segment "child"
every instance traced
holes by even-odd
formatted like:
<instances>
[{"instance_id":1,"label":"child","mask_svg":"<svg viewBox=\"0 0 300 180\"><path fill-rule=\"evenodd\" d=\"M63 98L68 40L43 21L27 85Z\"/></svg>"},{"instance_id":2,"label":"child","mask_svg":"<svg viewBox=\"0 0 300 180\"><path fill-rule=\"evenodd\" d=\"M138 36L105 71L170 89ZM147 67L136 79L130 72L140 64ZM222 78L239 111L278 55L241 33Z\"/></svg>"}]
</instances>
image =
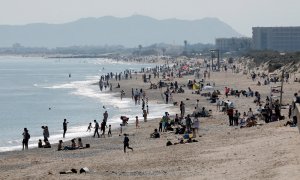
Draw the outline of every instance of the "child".
<instances>
[{"instance_id":1,"label":"child","mask_svg":"<svg viewBox=\"0 0 300 180\"><path fill-rule=\"evenodd\" d=\"M42 141L43 140L39 139L38 146L38 148L43 148Z\"/></svg>"},{"instance_id":2,"label":"child","mask_svg":"<svg viewBox=\"0 0 300 180\"><path fill-rule=\"evenodd\" d=\"M91 121L89 124L86 132L89 132L87 131L91 132L92 125Z\"/></svg>"},{"instance_id":3,"label":"child","mask_svg":"<svg viewBox=\"0 0 300 180\"><path fill-rule=\"evenodd\" d=\"M63 150L63 141L61 140L59 140L58 147L57 151L58 149L58 151Z\"/></svg>"},{"instance_id":4,"label":"child","mask_svg":"<svg viewBox=\"0 0 300 180\"><path fill-rule=\"evenodd\" d=\"M124 153L126 153L126 148L131 149L133 152L133 148L129 147L129 139L127 135L128 134L124 134L124 142L123 140L124 146Z\"/></svg>"},{"instance_id":5,"label":"child","mask_svg":"<svg viewBox=\"0 0 300 180\"><path fill-rule=\"evenodd\" d=\"M108 133L108 137L112 137L111 130L111 125L109 125Z\"/></svg>"}]
</instances>

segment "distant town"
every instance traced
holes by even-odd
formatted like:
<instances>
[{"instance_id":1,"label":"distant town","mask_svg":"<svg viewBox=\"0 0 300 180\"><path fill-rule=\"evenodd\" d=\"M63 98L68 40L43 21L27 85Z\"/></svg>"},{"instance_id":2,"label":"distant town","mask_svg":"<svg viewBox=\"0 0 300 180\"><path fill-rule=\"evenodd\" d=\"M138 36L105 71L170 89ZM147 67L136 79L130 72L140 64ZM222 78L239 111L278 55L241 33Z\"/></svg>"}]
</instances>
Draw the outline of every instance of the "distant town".
<instances>
[{"instance_id":1,"label":"distant town","mask_svg":"<svg viewBox=\"0 0 300 180\"><path fill-rule=\"evenodd\" d=\"M18 55L56 57L79 57L83 58L96 57L125 56L149 56L153 55L158 56L183 56L192 57L207 53L209 54L216 49L220 56L229 56L250 55L254 53L265 53L267 52L273 54L282 55L286 53L299 54L296 52L300 51L300 27L252 27L252 38L246 37L232 37L228 38L220 37L215 39L215 44L205 44L199 43L195 44L191 44L186 40L177 45L161 43L148 46L144 46L138 43L136 47L129 48L121 45L109 46L110 45L102 46L81 46L59 47L54 48L38 47L26 47L18 43L13 44L11 47L4 47L0 48L0 55Z\"/></svg>"}]
</instances>

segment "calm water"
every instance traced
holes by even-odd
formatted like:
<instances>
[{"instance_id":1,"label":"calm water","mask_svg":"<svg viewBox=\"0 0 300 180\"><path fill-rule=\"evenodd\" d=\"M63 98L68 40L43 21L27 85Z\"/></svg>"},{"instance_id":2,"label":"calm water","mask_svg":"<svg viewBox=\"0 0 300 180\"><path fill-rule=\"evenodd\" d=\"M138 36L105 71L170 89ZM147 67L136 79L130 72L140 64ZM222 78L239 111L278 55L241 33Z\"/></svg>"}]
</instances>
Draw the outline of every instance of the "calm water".
<instances>
[{"instance_id":1,"label":"calm water","mask_svg":"<svg viewBox=\"0 0 300 180\"><path fill-rule=\"evenodd\" d=\"M117 128L120 123L120 115L129 115L131 118L137 115L141 116L141 109L136 107L130 99L124 99L120 103L120 98L100 91L98 86L92 84L98 81L100 75L110 72L121 72L127 69L131 69L139 71L142 67L150 67L155 65L143 64L145 65L137 64L120 63L105 59L52 59L25 57L0 57L0 119L1 123L0 130L0 151L16 150L21 148L22 134L24 126L28 128L31 135L30 144L31 147L36 146L38 139L42 138L42 125L48 125L50 133L50 143L56 143L62 136L62 122L65 117L69 122L68 126L67 139L83 136L92 135L85 132L88 124L95 119L102 120L104 111L103 104L108 111L109 115L108 123ZM166 111L167 105L157 105L149 103L151 111L150 118L160 117ZM71 78L68 77L71 72Z\"/></svg>"}]
</instances>

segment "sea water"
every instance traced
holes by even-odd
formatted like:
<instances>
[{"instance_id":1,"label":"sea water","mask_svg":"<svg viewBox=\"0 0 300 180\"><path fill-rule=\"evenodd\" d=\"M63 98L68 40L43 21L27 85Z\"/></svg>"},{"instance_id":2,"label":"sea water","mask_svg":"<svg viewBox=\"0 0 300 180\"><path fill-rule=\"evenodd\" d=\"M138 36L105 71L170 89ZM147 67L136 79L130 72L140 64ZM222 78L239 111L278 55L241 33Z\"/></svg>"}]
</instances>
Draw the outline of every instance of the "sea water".
<instances>
[{"instance_id":1,"label":"sea water","mask_svg":"<svg viewBox=\"0 0 300 180\"><path fill-rule=\"evenodd\" d=\"M29 143L29 147L37 147L38 139L43 139L41 126L48 126L50 134L49 142L56 143L62 138L62 127L63 119L66 118L68 122L68 128L65 140L86 136L92 136L93 132L86 132L88 124L95 119L100 123L103 118L103 114L107 109L109 116L107 124L111 124L115 129L121 123L120 116L125 115L129 117L132 123L137 115L142 118L142 111L139 105L138 108L130 98L125 98L121 101L119 95L115 96L107 92L101 92L96 84L99 82L99 77L110 72L116 73L122 72L127 69L138 71L143 67L153 67L155 64L140 64L117 62L112 60L99 58L83 59L78 58L68 59L62 58L24 57L0 57L0 151L21 150L23 128L27 128L31 136ZM168 105L158 104L149 102L150 112L148 118L154 118L161 117L165 111L168 111Z\"/></svg>"}]
</instances>

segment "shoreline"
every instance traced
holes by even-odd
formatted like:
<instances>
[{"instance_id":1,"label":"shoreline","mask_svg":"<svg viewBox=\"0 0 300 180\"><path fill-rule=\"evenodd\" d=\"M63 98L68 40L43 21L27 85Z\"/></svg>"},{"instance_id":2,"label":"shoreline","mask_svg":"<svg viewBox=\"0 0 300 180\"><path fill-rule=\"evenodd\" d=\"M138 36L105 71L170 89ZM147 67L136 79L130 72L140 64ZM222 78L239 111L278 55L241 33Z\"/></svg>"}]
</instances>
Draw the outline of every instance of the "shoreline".
<instances>
[{"instance_id":1,"label":"shoreline","mask_svg":"<svg viewBox=\"0 0 300 180\"><path fill-rule=\"evenodd\" d=\"M70 134L74 134L85 133L85 135L75 135L71 136L71 138L67 136L66 137L67 140L64 142L70 144L71 139L78 138L86 138L93 135L90 133L88 134L87 135L85 131L77 131ZM0 151L0 154L3 153L7 152L22 151L22 144L20 144L20 145L8 147L1 147L9 149L7 150ZM118 90L120 89L114 88L113 87L113 91L106 90L99 93L109 95L109 96L114 98L118 98ZM62 131L61 133L53 134L51 135L50 139L49 139L52 146L57 146L58 142L58 139L57 141L53 141L52 142L51 137L56 136L62 136ZM31 139L35 139L36 140L34 145L30 145L28 149L33 149L37 148L37 143L39 138L42 139L44 138L41 136L37 137L31 137ZM150 105L151 103L157 107L164 103L162 101L158 99L159 100L150 100L149 103ZM119 123L113 122L112 123L112 130L115 131L119 131ZM71 129L82 129L87 127L86 124L82 124L81 126L71 127ZM132 116L128 124L130 125L135 123L135 120ZM125 97L122 101L131 101L133 100L129 97ZM97 81L95 85L95 83L89 84L87 84L87 87L92 86L98 85ZM157 117L151 117L147 119L149 120L153 120L159 118ZM171 107L163 107L165 108L169 111L173 108ZM116 83L120 81L117 81L113 80L112 84L113 83ZM138 78L141 78L141 74L138 74ZM129 80L123 80L120 82L125 82ZM142 105L137 105L138 109ZM99 124L103 121L99 120L98 121ZM108 128L107 127L106 129L106 134L108 130ZM64 140L63 138L59 138L59 139ZM92 121L92 123L94 127L94 123ZM109 122L108 121L107 125L108 127ZM93 128L91 132L93 133ZM142 122L142 119L139 120ZM69 134L67 131L67 135ZM139 113L142 114L142 113L143 112ZM121 119L120 122L121 124Z\"/></svg>"},{"instance_id":2,"label":"shoreline","mask_svg":"<svg viewBox=\"0 0 300 180\"><path fill-rule=\"evenodd\" d=\"M91 148L71 151L56 151L56 145L51 149L38 149L0 154L0 161L3 165L0 169L0 179L20 179L24 178L31 179L113 179L117 178L124 179L190 179L228 179L232 180L239 179L298 179L300 175L299 171L300 159L300 146L299 133L297 128L282 126L287 120L274 122L250 128L229 127L226 113L216 111L216 105L209 102L207 98L193 93L193 90L184 87L185 93L181 94L174 94L173 99L177 102L184 101L187 113L192 113L198 99L201 106L212 110L212 117L200 118L200 127L198 141L194 143L166 146L166 141L177 142L180 136L170 132L162 132L160 139L152 139L148 136L158 127L159 118L146 122L140 121L140 128L136 129L133 122L125 131L129 134L130 146L134 148L134 152L123 153L123 136L118 136L118 130L113 131L113 138L95 138L87 137L83 139L83 144L91 143ZM250 87L255 91L260 91L263 101L269 93L269 86L256 86L256 82L252 81L248 76L221 71L222 72L212 72L207 82L214 82L221 92L220 99L233 101L240 112L246 112L250 107L254 110L258 107L253 102L254 98L242 96L238 98L230 95L227 99L223 93L223 88L227 86L241 90ZM149 89L149 83L145 84L140 77L137 82L135 79L120 82L121 89L113 89L117 97L121 90L125 91L125 97L131 97L131 88L144 88L147 94L153 101L162 102L160 89ZM298 83L285 83L285 92L283 102L288 104L293 96L293 92L297 92L299 88ZM74 168L78 170L83 167L89 167L90 173L84 174L72 174L60 175L59 172ZM189 78L194 80L194 76L185 76L181 78L175 78L181 84L186 84ZM179 112L179 106L171 106L174 111L171 115ZM288 110L283 108L282 112L287 118ZM160 79L154 79L151 83L156 83Z\"/></svg>"},{"instance_id":3,"label":"shoreline","mask_svg":"<svg viewBox=\"0 0 300 180\"><path fill-rule=\"evenodd\" d=\"M0 151L0 153L12 151L22 151L22 144L20 143L20 144L13 146L2 147L7 150L4 150ZM99 93L101 94L107 94L112 97L117 98L119 89L113 88L113 91L110 92L109 90L103 91ZM42 135L40 136L32 136L30 141L35 138L34 144L30 145L30 149L35 148L36 148L38 140L37 142L38 139L43 139ZM115 60L111 61L108 59L103 59L104 63L108 61L113 64L116 63L121 64L125 63L126 64L131 64L130 62L124 61L119 61ZM151 64L152 65L161 65L156 63L150 62L145 63L143 62L138 62L136 61L133 63L138 64L143 64L145 68L146 67ZM53 146L54 145L58 144L58 141L51 141L51 137L55 136L59 136L63 133L55 133L57 134L52 134L50 138L50 142ZM159 100L152 100L151 102L157 105L162 104L164 104ZM94 79L95 83L87 84L86 83L86 87L92 86L94 85L98 85L98 81ZM58 87L65 84L57 84L59 85L55 85L52 87L44 87L47 88L52 88L56 89L61 87ZM82 125L74 127L72 128L85 128L86 124L82 124ZM71 138L67 138L67 142L71 142L69 141L74 138L79 136L75 135L72 136L75 136ZM141 79L142 74L140 71L137 75L138 78ZM118 82L113 79L112 79L114 86ZM76 134L81 133L78 131L76 132L72 132L72 134ZM89 79L84 80L84 82L87 82L92 80L88 78ZM130 97L127 98L129 99L124 99L126 102L126 100L131 101ZM115 128L119 129L119 127L115 125L114 129ZM85 137L90 135L82 135L84 136L80 136L81 137ZM16 57L17 58L21 56L13 56L12 58ZM85 95L76 94L78 95L86 97ZM125 82L128 81L123 79L122 82ZM157 118L158 117L154 117L153 119ZM136 76L135 73L134 76ZM74 81L77 82L77 80ZM75 86L74 89L76 89ZM91 98L93 97L88 97ZM117 124L119 123L114 123ZM19 141L21 142L22 140Z\"/></svg>"}]
</instances>

